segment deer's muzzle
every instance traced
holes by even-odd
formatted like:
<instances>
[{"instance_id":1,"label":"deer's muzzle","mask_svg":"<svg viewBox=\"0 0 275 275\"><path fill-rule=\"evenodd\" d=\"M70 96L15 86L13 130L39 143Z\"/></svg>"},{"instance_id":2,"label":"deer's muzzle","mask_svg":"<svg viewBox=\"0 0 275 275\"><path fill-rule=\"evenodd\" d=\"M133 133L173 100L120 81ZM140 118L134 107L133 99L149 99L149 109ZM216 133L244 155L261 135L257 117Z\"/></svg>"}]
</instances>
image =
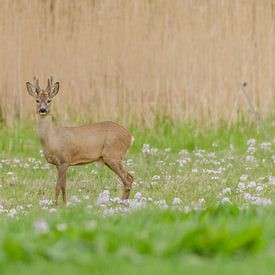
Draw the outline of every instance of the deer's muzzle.
<instances>
[{"instance_id":1,"label":"deer's muzzle","mask_svg":"<svg viewBox=\"0 0 275 275\"><path fill-rule=\"evenodd\" d=\"M45 108L40 108L39 110L39 114L43 115L46 114L47 114L47 109Z\"/></svg>"}]
</instances>

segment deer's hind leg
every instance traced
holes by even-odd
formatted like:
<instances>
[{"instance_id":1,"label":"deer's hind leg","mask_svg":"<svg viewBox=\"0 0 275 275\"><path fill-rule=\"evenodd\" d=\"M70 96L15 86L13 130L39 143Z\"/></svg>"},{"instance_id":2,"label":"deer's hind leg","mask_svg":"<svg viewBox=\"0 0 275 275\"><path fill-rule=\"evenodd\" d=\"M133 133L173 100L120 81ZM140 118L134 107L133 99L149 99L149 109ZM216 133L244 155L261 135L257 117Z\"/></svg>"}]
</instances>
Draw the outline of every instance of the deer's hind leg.
<instances>
[{"instance_id":1,"label":"deer's hind leg","mask_svg":"<svg viewBox=\"0 0 275 275\"><path fill-rule=\"evenodd\" d=\"M121 178L122 181L124 186L124 190L122 195L122 199L124 200L129 198L131 187L132 189L132 184L134 179L132 175L123 167L123 164L122 159L112 159L104 158L104 163Z\"/></svg>"}]
</instances>

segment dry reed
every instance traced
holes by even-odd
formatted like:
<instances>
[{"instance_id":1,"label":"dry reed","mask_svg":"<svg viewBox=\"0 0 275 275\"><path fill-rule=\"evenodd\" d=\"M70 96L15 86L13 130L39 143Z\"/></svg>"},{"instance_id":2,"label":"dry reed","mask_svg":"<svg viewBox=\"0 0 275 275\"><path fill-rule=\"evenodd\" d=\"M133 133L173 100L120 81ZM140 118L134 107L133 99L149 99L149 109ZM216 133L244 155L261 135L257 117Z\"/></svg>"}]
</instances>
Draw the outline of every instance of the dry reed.
<instances>
[{"instance_id":1,"label":"dry reed","mask_svg":"<svg viewBox=\"0 0 275 275\"><path fill-rule=\"evenodd\" d=\"M73 121L110 119L122 120L124 124L135 122L150 125L157 115L166 116L174 120L195 119L214 122L223 119L232 121L236 119L239 111L249 113L248 109L239 91L240 81L247 81L252 98L262 116L268 116L273 112L275 103L274 97L275 77L273 70L275 59L275 2L271 0L250 0L246 1L232 0L170 0L111 0L46 0L42 1L20 0L0 0L0 35L1 39L0 54L1 67L0 72L0 114L2 120L11 126L15 120L25 121L34 117L35 101L26 94L25 82L32 80L34 75L40 78L41 86L46 85L46 79L51 75L61 83L61 90L55 101L54 111L63 125Z\"/></svg>"}]
</instances>

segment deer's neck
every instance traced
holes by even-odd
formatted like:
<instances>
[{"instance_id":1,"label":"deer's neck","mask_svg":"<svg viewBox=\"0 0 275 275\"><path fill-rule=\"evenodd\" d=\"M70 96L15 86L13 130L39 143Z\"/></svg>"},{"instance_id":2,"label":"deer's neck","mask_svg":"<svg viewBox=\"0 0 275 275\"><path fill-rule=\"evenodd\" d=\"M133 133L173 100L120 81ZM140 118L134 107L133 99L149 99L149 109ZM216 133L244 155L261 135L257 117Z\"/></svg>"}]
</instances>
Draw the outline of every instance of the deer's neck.
<instances>
[{"instance_id":1,"label":"deer's neck","mask_svg":"<svg viewBox=\"0 0 275 275\"><path fill-rule=\"evenodd\" d=\"M52 121L52 117L49 113L49 115L41 116L38 115L37 120L37 129L40 140L41 143L43 147L50 143L51 139L55 137L55 126L53 122Z\"/></svg>"}]
</instances>

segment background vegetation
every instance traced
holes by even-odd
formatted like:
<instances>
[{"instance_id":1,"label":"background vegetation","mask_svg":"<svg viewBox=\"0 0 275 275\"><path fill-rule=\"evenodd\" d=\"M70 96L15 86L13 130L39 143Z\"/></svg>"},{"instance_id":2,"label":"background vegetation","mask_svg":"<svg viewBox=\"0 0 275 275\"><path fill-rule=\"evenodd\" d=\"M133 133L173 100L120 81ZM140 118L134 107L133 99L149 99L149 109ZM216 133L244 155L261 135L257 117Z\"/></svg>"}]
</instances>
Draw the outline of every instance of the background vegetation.
<instances>
[{"instance_id":1,"label":"background vegetation","mask_svg":"<svg viewBox=\"0 0 275 275\"><path fill-rule=\"evenodd\" d=\"M0 110L1 120L11 125L16 120L34 119L34 102L27 94L24 82L32 80L35 74L41 81L41 86L45 86L47 78L51 75L61 82L61 91L56 100L54 112L63 125L72 122L107 119L120 120L126 125L132 122L151 126L156 116L168 117L174 121L192 119L216 122L220 120L235 121L238 117L239 112L247 113L247 108L239 91L240 81L247 81L249 91L262 116L268 116L274 108L274 96L275 78L273 70L274 66L275 38L274 34L275 18L274 0L228 1L187 1L175 0L171 1L97 0L66 1L58 0L32 1L26 0L0 0L0 34L1 38L0 57L1 62L0 77Z\"/></svg>"}]
</instances>

